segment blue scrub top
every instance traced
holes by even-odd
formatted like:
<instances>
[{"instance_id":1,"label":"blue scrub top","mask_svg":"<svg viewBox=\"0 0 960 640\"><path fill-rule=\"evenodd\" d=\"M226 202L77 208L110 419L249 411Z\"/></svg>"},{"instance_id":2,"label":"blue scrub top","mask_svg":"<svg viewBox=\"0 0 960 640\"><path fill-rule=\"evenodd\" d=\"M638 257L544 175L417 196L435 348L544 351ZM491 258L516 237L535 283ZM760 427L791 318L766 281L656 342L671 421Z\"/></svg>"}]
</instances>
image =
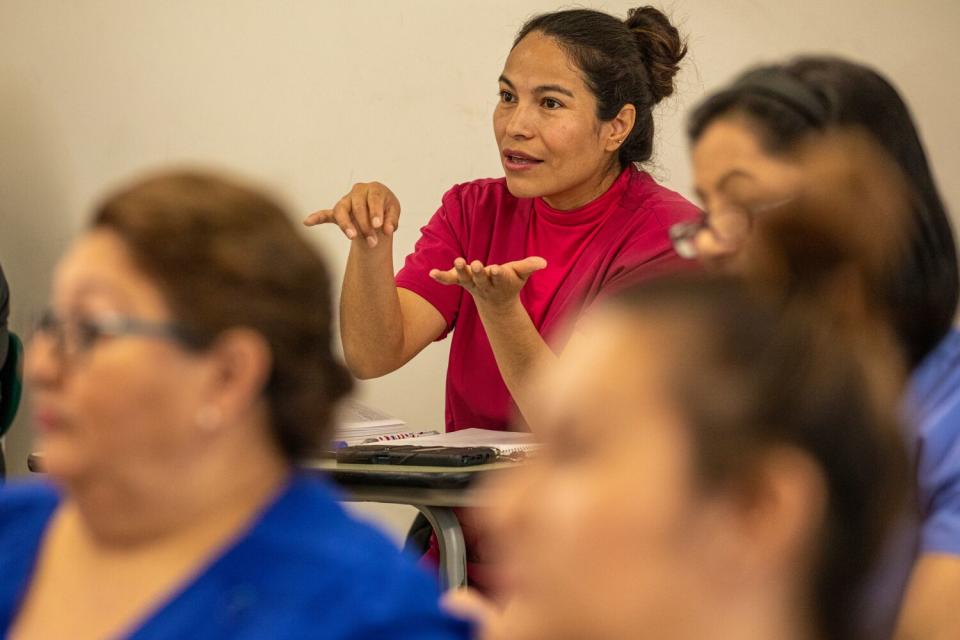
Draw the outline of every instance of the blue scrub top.
<instances>
[{"instance_id":1,"label":"blue scrub top","mask_svg":"<svg viewBox=\"0 0 960 640\"><path fill-rule=\"evenodd\" d=\"M920 510L906 515L892 533L873 573L866 585L858 611L854 613L858 623L859 638L891 638L912 568L921 553L941 553L960 556L960 331L952 330L913 372L906 391L905 406L907 432L904 439L914 458L917 496Z\"/></svg>"},{"instance_id":2,"label":"blue scrub top","mask_svg":"<svg viewBox=\"0 0 960 640\"><path fill-rule=\"evenodd\" d=\"M914 373L909 390L909 406L915 430L916 458L921 524L919 553L940 553L960 556L960 331L954 329L921 364Z\"/></svg>"},{"instance_id":3,"label":"blue scrub top","mask_svg":"<svg viewBox=\"0 0 960 640\"><path fill-rule=\"evenodd\" d=\"M451 640L469 638L470 626L441 612L438 605L438 590L432 579L374 529L350 518L336 502L333 491L320 479L297 474L242 538L227 548L212 564L125 637L135 640L190 638L246 640L260 639L387 640ZM55 489L46 483L9 485L0 491L0 637L5 637L29 582L44 530L60 499Z\"/></svg>"}]
</instances>

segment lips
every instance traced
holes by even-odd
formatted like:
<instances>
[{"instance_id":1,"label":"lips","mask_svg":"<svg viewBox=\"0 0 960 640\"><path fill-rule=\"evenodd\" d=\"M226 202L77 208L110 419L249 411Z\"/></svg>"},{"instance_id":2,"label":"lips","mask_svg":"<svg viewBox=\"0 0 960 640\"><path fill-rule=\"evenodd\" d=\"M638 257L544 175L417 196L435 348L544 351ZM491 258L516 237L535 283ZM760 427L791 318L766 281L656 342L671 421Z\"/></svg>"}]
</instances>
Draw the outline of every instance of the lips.
<instances>
[{"instance_id":1,"label":"lips","mask_svg":"<svg viewBox=\"0 0 960 640\"><path fill-rule=\"evenodd\" d=\"M63 417L60 412L48 406L36 406L33 412L35 425L40 433L45 433L58 430L63 426Z\"/></svg>"},{"instance_id":2,"label":"lips","mask_svg":"<svg viewBox=\"0 0 960 640\"><path fill-rule=\"evenodd\" d=\"M544 161L521 151L506 148L503 152L504 166L509 170L523 170L532 168L543 163Z\"/></svg>"}]
</instances>

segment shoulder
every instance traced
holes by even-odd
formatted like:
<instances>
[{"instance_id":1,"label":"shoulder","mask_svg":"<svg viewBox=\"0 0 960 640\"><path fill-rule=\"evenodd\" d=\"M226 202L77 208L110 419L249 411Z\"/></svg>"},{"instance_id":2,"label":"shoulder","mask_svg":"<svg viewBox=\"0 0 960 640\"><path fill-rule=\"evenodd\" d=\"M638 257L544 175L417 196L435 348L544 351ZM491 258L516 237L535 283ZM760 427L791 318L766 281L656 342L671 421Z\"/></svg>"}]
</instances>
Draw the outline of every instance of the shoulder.
<instances>
[{"instance_id":1,"label":"shoulder","mask_svg":"<svg viewBox=\"0 0 960 640\"><path fill-rule=\"evenodd\" d=\"M9 483L0 490L0 574L8 581L7 585L16 584L29 573L41 539L51 517L59 504L60 498L56 490L46 483L33 481L28 483ZM0 602L4 599L4 589L0 589Z\"/></svg>"},{"instance_id":2,"label":"shoulder","mask_svg":"<svg viewBox=\"0 0 960 640\"><path fill-rule=\"evenodd\" d=\"M960 331L953 329L915 370L910 382L908 402L910 412L918 424L921 443L927 445L935 443L935 451L946 452L953 445L960 449Z\"/></svg>"},{"instance_id":3,"label":"shoulder","mask_svg":"<svg viewBox=\"0 0 960 640\"><path fill-rule=\"evenodd\" d=\"M486 195L505 196L513 197L509 192L507 187L505 177L499 178L482 178L467 182L455 184L445 194L445 198L451 195L459 197L481 197Z\"/></svg>"},{"instance_id":4,"label":"shoulder","mask_svg":"<svg viewBox=\"0 0 960 640\"><path fill-rule=\"evenodd\" d=\"M924 517L923 532L925 550L936 550L960 556L960 332L953 330L918 368L913 377L910 392L911 409L916 421L918 456L918 482Z\"/></svg>"},{"instance_id":5,"label":"shoulder","mask_svg":"<svg viewBox=\"0 0 960 640\"><path fill-rule=\"evenodd\" d=\"M373 528L351 518L338 503L335 489L324 479L303 473L294 476L286 490L264 514L261 520L251 532L251 542L276 548L276 552L281 553L286 549L300 562L362 563L374 559L357 557L356 551L365 548L374 556L389 552L393 547L386 538Z\"/></svg>"},{"instance_id":6,"label":"shoulder","mask_svg":"<svg viewBox=\"0 0 960 640\"><path fill-rule=\"evenodd\" d=\"M15 528L19 529L30 524L42 526L54 511L59 503L60 499L58 492L52 485L42 481L32 481L28 482L12 482L5 485L0 490L0 536L8 529Z\"/></svg>"},{"instance_id":7,"label":"shoulder","mask_svg":"<svg viewBox=\"0 0 960 640\"><path fill-rule=\"evenodd\" d=\"M624 207L633 212L642 212L647 215L633 217L636 222L655 226L666 229L674 223L694 218L700 215L700 209L680 194L658 183L649 173L633 168L624 199Z\"/></svg>"},{"instance_id":8,"label":"shoulder","mask_svg":"<svg viewBox=\"0 0 960 640\"><path fill-rule=\"evenodd\" d=\"M484 178L454 185L444 195L442 201L444 208L470 213L493 212L504 207L514 206L520 201L510 193L507 187L505 178Z\"/></svg>"},{"instance_id":9,"label":"shoulder","mask_svg":"<svg viewBox=\"0 0 960 640\"><path fill-rule=\"evenodd\" d=\"M380 627L382 631L397 625L422 624L425 633L408 637L441 638L466 637L458 634L430 635L438 630L459 628L458 624L441 613L438 604L439 592L432 578L401 552L379 531L350 517L336 501L336 495L325 481L300 474L254 530L244 555L252 559L270 558L259 579L269 582L263 590L277 595L279 605L295 617L329 629L347 623L352 629ZM345 628L342 637L353 637ZM330 638L342 636L331 632Z\"/></svg>"}]
</instances>

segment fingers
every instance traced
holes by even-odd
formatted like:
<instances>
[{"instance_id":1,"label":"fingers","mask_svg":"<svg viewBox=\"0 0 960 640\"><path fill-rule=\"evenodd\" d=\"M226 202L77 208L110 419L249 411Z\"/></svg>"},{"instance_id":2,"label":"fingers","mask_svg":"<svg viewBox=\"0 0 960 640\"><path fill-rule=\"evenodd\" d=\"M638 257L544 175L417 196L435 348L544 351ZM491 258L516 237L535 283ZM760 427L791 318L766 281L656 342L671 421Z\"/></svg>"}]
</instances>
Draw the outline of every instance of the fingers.
<instances>
[{"instance_id":1,"label":"fingers","mask_svg":"<svg viewBox=\"0 0 960 640\"><path fill-rule=\"evenodd\" d=\"M367 191L356 187L350 193L351 214L356 223L359 233L366 239L368 246L375 247L377 243L376 230L372 224L370 213L367 203Z\"/></svg>"},{"instance_id":2,"label":"fingers","mask_svg":"<svg viewBox=\"0 0 960 640\"><path fill-rule=\"evenodd\" d=\"M467 263L465 259L461 257L456 259L454 263L454 268L458 277L459 284L469 289L474 283L473 273L471 268Z\"/></svg>"},{"instance_id":3,"label":"fingers","mask_svg":"<svg viewBox=\"0 0 960 640\"><path fill-rule=\"evenodd\" d=\"M332 210L321 210L313 213L305 218L304 223L307 226L314 226L322 224L334 223L338 225L348 239L352 239L356 237L357 233L350 215L350 207L348 201L341 199Z\"/></svg>"},{"instance_id":4,"label":"fingers","mask_svg":"<svg viewBox=\"0 0 960 640\"><path fill-rule=\"evenodd\" d=\"M512 268L519 278L524 281L529 278L532 273L546 268L547 263L544 258L536 256L532 256L519 261L512 262L503 266Z\"/></svg>"},{"instance_id":5,"label":"fingers","mask_svg":"<svg viewBox=\"0 0 960 640\"><path fill-rule=\"evenodd\" d=\"M386 235L390 236L398 229L399 225L400 211L401 211L400 204L396 197L388 190L388 195L385 200L384 209L384 217L383 230Z\"/></svg>"},{"instance_id":6,"label":"fingers","mask_svg":"<svg viewBox=\"0 0 960 640\"><path fill-rule=\"evenodd\" d=\"M303 221L304 226L314 226L329 223L333 221L332 210L321 210L308 214Z\"/></svg>"},{"instance_id":7,"label":"fingers","mask_svg":"<svg viewBox=\"0 0 960 640\"><path fill-rule=\"evenodd\" d=\"M490 294L499 289L519 289L531 274L548 266L546 260L540 257L534 256L521 260L499 265L484 266L478 259L468 263L462 256L455 259L453 268L445 271L434 269L430 271L429 276L442 284L451 285L457 284L476 294Z\"/></svg>"},{"instance_id":8,"label":"fingers","mask_svg":"<svg viewBox=\"0 0 960 640\"><path fill-rule=\"evenodd\" d=\"M429 276L433 279L442 284L449 285L459 285L459 279L455 269L451 269L444 271L437 269L433 269L429 272Z\"/></svg>"},{"instance_id":9,"label":"fingers","mask_svg":"<svg viewBox=\"0 0 960 640\"><path fill-rule=\"evenodd\" d=\"M490 276L488 271L480 261L476 260L470 264L469 271L475 286L479 291L484 292L489 290L492 285Z\"/></svg>"},{"instance_id":10,"label":"fingers","mask_svg":"<svg viewBox=\"0 0 960 640\"><path fill-rule=\"evenodd\" d=\"M339 201L335 206L332 212L332 216L334 221L340 228L348 239L352 240L357 237L357 231L350 214L350 203L348 199L344 198Z\"/></svg>"},{"instance_id":11,"label":"fingers","mask_svg":"<svg viewBox=\"0 0 960 640\"><path fill-rule=\"evenodd\" d=\"M366 185L366 203L371 227L376 230L381 230L384 234L389 236L393 234L399 225L400 205L398 200L391 190L381 183L373 182Z\"/></svg>"},{"instance_id":12,"label":"fingers","mask_svg":"<svg viewBox=\"0 0 960 640\"><path fill-rule=\"evenodd\" d=\"M349 193L336 204L333 209L314 212L304 219L304 225L311 226L328 223L336 223L350 240L361 235L370 247L378 246L380 232L391 237L399 225L400 203L391 190L379 182L354 184Z\"/></svg>"},{"instance_id":13,"label":"fingers","mask_svg":"<svg viewBox=\"0 0 960 640\"><path fill-rule=\"evenodd\" d=\"M479 265L480 271L483 271L483 265L476 261L469 266L464 258L459 257L455 259L453 268L449 270L445 271L434 269L429 272L430 277L441 283L450 285L455 284L462 286L472 291L476 285L475 278L474 265Z\"/></svg>"}]
</instances>

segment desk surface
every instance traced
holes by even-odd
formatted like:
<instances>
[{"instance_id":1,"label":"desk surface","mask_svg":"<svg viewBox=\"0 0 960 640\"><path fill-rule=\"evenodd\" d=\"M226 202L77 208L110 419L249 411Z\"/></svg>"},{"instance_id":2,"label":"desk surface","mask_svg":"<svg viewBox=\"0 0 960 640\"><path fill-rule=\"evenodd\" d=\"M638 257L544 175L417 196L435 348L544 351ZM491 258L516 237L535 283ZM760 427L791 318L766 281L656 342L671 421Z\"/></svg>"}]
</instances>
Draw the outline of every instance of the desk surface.
<instances>
[{"instance_id":1,"label":"desk surface","mask_svg":"<svg viewBox=\"0 0 960 640\"><path fill-rule=\"evenodd\" d=\"M496 471L515 467L517 463L505 462L465 467L434 467L395 465L371 465L338 463L332 459L318 459L307 461L303 466L307 469L327 474L346 492L350 500L434 506L457 507L480 506L472 492L468 491L476 481Z\"/></svg>"}]
</instances>

